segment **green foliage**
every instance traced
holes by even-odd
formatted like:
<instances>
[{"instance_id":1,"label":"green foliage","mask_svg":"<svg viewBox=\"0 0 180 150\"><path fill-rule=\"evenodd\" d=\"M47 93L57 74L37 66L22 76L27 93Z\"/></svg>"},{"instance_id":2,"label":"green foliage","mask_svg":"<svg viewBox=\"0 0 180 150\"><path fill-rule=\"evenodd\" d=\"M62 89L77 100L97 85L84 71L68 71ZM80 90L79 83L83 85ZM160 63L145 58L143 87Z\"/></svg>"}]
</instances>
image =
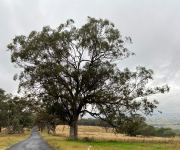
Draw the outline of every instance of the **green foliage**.
<instances>
[{"instance_id":1,"label":"green foliage","mask_svg":"<svg viewBox=\"0 0 180 150\"><path fill-rule=\"evenodd\" d=\"M44 110L43 112L42 108L38 113L36 113L35 121L34 123L38 126L40 131L42 132L46 127L48 131L48 133L53 133L54 135L55 131L56 125L61 124L62 124L61 120L57 118L59 117L57 115L57 117L54 115L48 113Z\"/></svg>"},{"instance_id":2,"label":"green foliage","mask_svg":"<svg viewBox=\"0 0 180 150\"><path fill-rule=\"evenodd\" d=\"M108 127L106 128L110 127L110 125L106 123L106 122L99 119L89 118L87 119L82 119L78 120L78 125L91 126L97 126Z\"/></svg>"},{"instance_id":3,"label":"green foliage","mask_svg":"<svg viewBox=\"0 0 180 150\"><path fill-rule=\"evenodd\" d=\"M125 120L121 126L118 127L120 128L116 128L116 132L118 132L126 134L130 136L135 136L139 135L146 136L151 136L168 137L174 137L176 135L171 128L156 128L150 125L149 125L145 122L145 118L144 118L139 115L134 115L130 117L129 116L128 120Z\"/></svg>"},{"instance_id":4,"label":"green foliage","mask_svg":"<svg viewBox=\"0 0 180 150\"><path fill-rule=\"evenodd\" d=\"M5 127L8 129L8 133L18 133L23 132L23 128L32 126L33 122L33 115L25 99L24 98L16 97L11 97L13 96L9 94L5 94L5 91L4 91L0 89L0 127Z\"/></svg>"},{"instance_id":5,"label":"green foliage","mask_svg":"<svg viewBox=\"0 0 180 150\"><path fill-rule=\"evenodd\" d=\"M155 136L166 137L174 137L176 135L174 131L173 133L173 130L170 128L157 128L155 131Z\"/></svg>"},{"instance_id":6,"label":"green foliage","mask_svg":"<svg viewBox=\"0 0 180 150\"><path fill-rule=\"evenodd\" d=\"M8 46L8 48L11 52L11 58L12 62L18 65L23 70L16 78L20 80L19 86L27 93L33 94L33 98L36 95L35 99L41 101L49 113L58 117L61 121L71 126L75 139L77 136L77 123L79 116L82 116L87 113L95 117L103 119L115 127L122 124L121 121L133 114L143 112L150 115L157 106L157 101L148 100L148 96L154 94L163 93L169 90L168 86L156 87L151 88L147 86L147 83L153 79L153 70L142 67L137 67L135 71L130 71L128 68L120 70L117 66L117 62L133 54L125 47L125 42L118 29L114 25L114 24L107 20L88 17L87 23L78 28L74 24L74 20L69 20L55 29L50 28L49 26L43 27L41 32L33 31L27 36L16 36ZM88 108L93 108L90 112Z\"/></svg>"},{"instance_id":7,"label":"green foliage","mask_svg":"<svg viewBox=\"0 0 180 150\"><path fill-rule=\"evenodd\" d=\"M121 121L121 125L119 125L119 126L115 128L115 132L125 133L126 134L130 136L134 136L138 135L139 131L139 129L140 129L146 125L145 122L145 118L144 118L139 115L135 114L136 115L133 115L129 117L124 119L122 123Z\"/></svg>"},{"instance_id":8,"label":"green foliage","mask_svg":"<svg viewBox=\"0 0 180 150\"><path fill-rule=\"evenodd\" d=\"M173 137L177 134L170 128L156 128L152 126L146 124L146 125L138 130L137 135L150 136L165 137Z\"/></svg>"}]
</instances>

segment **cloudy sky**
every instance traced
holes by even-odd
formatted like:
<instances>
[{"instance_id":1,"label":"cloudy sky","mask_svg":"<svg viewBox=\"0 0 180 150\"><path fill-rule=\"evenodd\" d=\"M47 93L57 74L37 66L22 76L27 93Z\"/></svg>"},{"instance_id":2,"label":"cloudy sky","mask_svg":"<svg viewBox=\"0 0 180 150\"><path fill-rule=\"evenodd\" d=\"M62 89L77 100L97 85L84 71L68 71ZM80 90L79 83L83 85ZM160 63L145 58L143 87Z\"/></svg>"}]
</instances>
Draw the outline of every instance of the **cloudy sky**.
<instances>
[{"instance_id":1,"label":"cloudy sky","mask_svg":"<svg viewBox=\"0 0 180 150\"><path fill-rule=\"evenodd\" d=\"M6 90L7 92L16 93L18 84L13 79L13 75L18 71L10 61L10 54L7 50L6 46L12 39L15 35L26 34L33 30L40 30L43 26L48 25L56 27L70 18L74 19L78 25L84 24L88 16L99 18L106 18L113 22L120 31L123 36L131 36L133 43L130 47L129 45L130 50L136 53L136 55L126 60L121 62L120 66L127 66L131 68L134 68L139 65L153 69L155 73L154 80L157 85L168 84L171 89L168 94L157 96L160 103L159 109L170 113L178 112L180 105L180 0L0 0L0 87Z\"/></svg>"}]
</instances>

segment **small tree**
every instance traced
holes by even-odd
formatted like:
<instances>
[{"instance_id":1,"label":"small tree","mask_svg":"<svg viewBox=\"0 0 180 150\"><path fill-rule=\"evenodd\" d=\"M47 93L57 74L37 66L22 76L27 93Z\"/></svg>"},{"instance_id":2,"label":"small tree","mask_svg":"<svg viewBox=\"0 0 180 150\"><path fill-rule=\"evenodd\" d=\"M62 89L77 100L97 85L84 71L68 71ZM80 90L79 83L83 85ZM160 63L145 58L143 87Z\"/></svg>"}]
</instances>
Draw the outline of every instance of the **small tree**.
<instances>
[{"instance_id":1,"label":"small tree","mask_svg":"<svg viewBox=\"0 0 180 150\"><path fill-rule=\"evenodd\" d=\"M125 117L122 123L120 124L122 125L117 126L115 129L115 131L119 133L119 132L122 133L126 134L130 136L135 136L139 134L139 130L145 126L146 125L145 120L145 118L139 115L135 114L131 115L133 116Z\"/></svg>"},{"instance_id":2,"label":"small tree","mask_svg":"<svg viewBox=\"0 0 180 150\"><path fill-rule=\"evenodd\" d=\"M25 130L22 130L26 127L32 127L33 123L34 120L33 115L24 98L17 97L13 97L7 101L6 104L6 106L7 116L3 119L7 120L7 124L6 126L8 130L8 133L12 134L15 133L21 133Z\"/></svg>"},{"instance_id":3,"label":"small tree","mask_svg":"<svg viewBox=\"0 0 180 150\"><path fill-rule=\"evenodd\" d=\"M77 123L79 116L82 116L87 113L94 116L108 121L108 122L117 126L116 117L129 116L130 113L138 113L139 110L143 111L147 114L153 111L157 104L157 101L148 101L147 96L158 93L163 93L168 90L167 86L151 88L146 85L152 78L153 71L142 67L137 67L137 70L133 72L127 69L121 71L116 64L122 59L126 58L132 54L125 46L125 42L119 32L112 23L107 20L99 19L88 17L88 22L79 28L75 27L73 20L68 20L65 24L61 24L57 29L52 29L48 26L43 28L41 32L33 31L27 36L21 35L14 38L12 43L8 44L8 48L12 53L11 57L13 62L23 69L19 76L20 82L20 87L23 87L25 91L30 91L38 97L37 99L42 100L44 104L50 107L56 107L54 114L59 116L63 122L67 123L70 127L70 138L77 139ZM113 117L110 121L109 117Z\"/></svg>"},{"instance_id":4,"label":"small tree","mask_svg":"<svg viewBox=\"0 0 180 150\"><path fill-rule=\"evenodd\" d=\"M55 134L56 125L60 124L60 122L61 124L60 119L57 118L59 117L50 113L45 110L44 111L41 109L42 110L37 113L36 114L35 123L38 127L41 132L46 128L44 127L47 127L48 133L48 134L52 133Z\"/></svg>"}]
</instances>

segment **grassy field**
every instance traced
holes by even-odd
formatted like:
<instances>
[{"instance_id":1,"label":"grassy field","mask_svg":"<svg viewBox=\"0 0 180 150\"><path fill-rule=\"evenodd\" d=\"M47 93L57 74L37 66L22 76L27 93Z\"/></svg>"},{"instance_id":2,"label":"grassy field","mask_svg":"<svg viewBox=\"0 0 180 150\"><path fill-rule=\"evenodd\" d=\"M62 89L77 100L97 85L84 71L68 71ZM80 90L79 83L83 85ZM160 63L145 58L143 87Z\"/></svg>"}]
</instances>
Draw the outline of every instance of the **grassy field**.
<instances>
[{"instance_id":1,"label":"grassy field","mask_svg":"<svg viewBox=\"0 0 180 150\"><path fill-rule=\"evenodd\" d=\"M80 140L81 141L71 141L66 139L62 137L45 135L44 137L45 141L46 139L50 145L56 149L54 150L86 150L88 149L88 145L91 145L91 150L180 150L180 144L176 143L172 144L164 143L150 143L132 142L126 142L108 141L93 141L89 142Z\"/></svg>"},{"instance_id":2,"label":"grassy field","mask_svg":"<svg viewBox=\"0 0 180 150\"><path fill-rule=\"evenodd\" d=\"M89 145L91 145L91 150L180 150L180 139L179 137L171 138L148 137L129 137L121 134L115 135L113 134L111 130L110 130L106 132L106 130L100 127L82 126L79 127L79 134L80 140L78 141L71 141L67 139L68 131L69 130L67 126L58 126L56 129L56 136L49 135L45 134L43 134L44 139L57 150L87 150ZM91 139L90 141L84 140L86 139Z\"/></svg>"},{"instance_id":3,"label":"grassy field","mask_svg":"<svg viewBox=\"0 0 180 150\"><path fill-rule=\"evenodd\" d=\"M12 145L19 142L20 141L21 141L27 138L29 135L30 134L26 133L24 134L20 134L10 135L4 134L0 134L0 150L4 150L11 146Z\"/></svg>"},{"instance_id":4,"label":"grassy field","mask_svg":"<svg viewBox=\"0 0 180 150\"><path fill-rule=\"evenodd\" d=\"M55 136L44 133L42 134L44 139L53 147L57 150L87 150L89 145L91 145L91 150L180 150L180 138L178 137L171 138L149 137L130 137L120 134L113 134L110 128L107 132L104 128L99 127L85 126L79 126L79 136L80 140L76 141L74 141L68 140L68 132L69 128L66 126L57 126L56 130L56 134ZM7 134L1 135L0 133L0 150L4 150L8 148L10 146L16 143L25 139L29 136L29 132L24 134L18 135L5 135Z\"/></svg>"}]
</instances>

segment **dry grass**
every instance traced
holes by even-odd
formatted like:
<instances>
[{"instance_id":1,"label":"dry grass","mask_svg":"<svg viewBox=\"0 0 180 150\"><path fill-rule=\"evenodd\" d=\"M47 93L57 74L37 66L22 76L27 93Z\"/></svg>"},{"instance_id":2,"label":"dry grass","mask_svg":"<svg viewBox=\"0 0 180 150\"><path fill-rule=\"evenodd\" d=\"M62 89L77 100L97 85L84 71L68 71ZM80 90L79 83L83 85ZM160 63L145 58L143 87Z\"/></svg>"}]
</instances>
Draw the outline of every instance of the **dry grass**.
<instances>
[{"instance_id":1,"label":"dry grass","mask_svg":"<svg viewBox=\"0 0 180 150\"><path fill-rule=\"evenodd\" d=\"M79 138L83 139L88 137L88 138L102 141L122 141L129 142L127 141L134 142L144 142L161 143L180 143L180 137L165 138L163 137L131 137L121 134L114 134L110 128L107 132L104 128L100 127L86 126L79 126L78 131ZM61 136L68 137L69 132L69 128L68 126L64 126L60 125L56 127L56 134Z\"/></svg>"},{"instance_id":2,"label":"dry grass","mask_svg":"<svg viewBox=\"0 0 180 150\"><path fill-rule=\"evenodd\" d=\"M58 136L54 136L46 134L43 134L44 139L56 150L87 150L89 145L91 145L91 150L180 150L180 144L176 143L171 144L167 143L150 143L132 142L125 142L107 141L84 141L80 140L76 141L67 140L67 138Z\"/></svg>"},{"instance_id":3,"label":"dry grass","mask_svg":"<svg viewBox=\"0 0 180 150\"><path fill-rule=\"evenodd\" d=\"M91 145L91 150L180 150L180 138L177 137L173 138L148 137L129 137L122 134L119 134L115 135L112 131L111 129L107 131L103 128L102 127L84 126L79 126L78 134L79 134L80 139L87 139L85 140L72 141L67 139L69 131L69 127L67 126L60 126L62 125L56 127L56 136L45 134L43 134L44 139L53 147L57 150L87 150L89 145ZM91 140L86 140L88 139L93 139Z\"/></svg>"},{"instance_id":4,"label":"dry grass","mask_svg":"<svg viewBox=\"0 0 180 150\"><path fill-rule=\"evenodd\" d=\"M27 133L23 134L18 134L12 135L4 134L0 134L0 150L4 150L16 143L17 143L27 138L29 135L30 134Z\"/></svg>"}]
</instances>

